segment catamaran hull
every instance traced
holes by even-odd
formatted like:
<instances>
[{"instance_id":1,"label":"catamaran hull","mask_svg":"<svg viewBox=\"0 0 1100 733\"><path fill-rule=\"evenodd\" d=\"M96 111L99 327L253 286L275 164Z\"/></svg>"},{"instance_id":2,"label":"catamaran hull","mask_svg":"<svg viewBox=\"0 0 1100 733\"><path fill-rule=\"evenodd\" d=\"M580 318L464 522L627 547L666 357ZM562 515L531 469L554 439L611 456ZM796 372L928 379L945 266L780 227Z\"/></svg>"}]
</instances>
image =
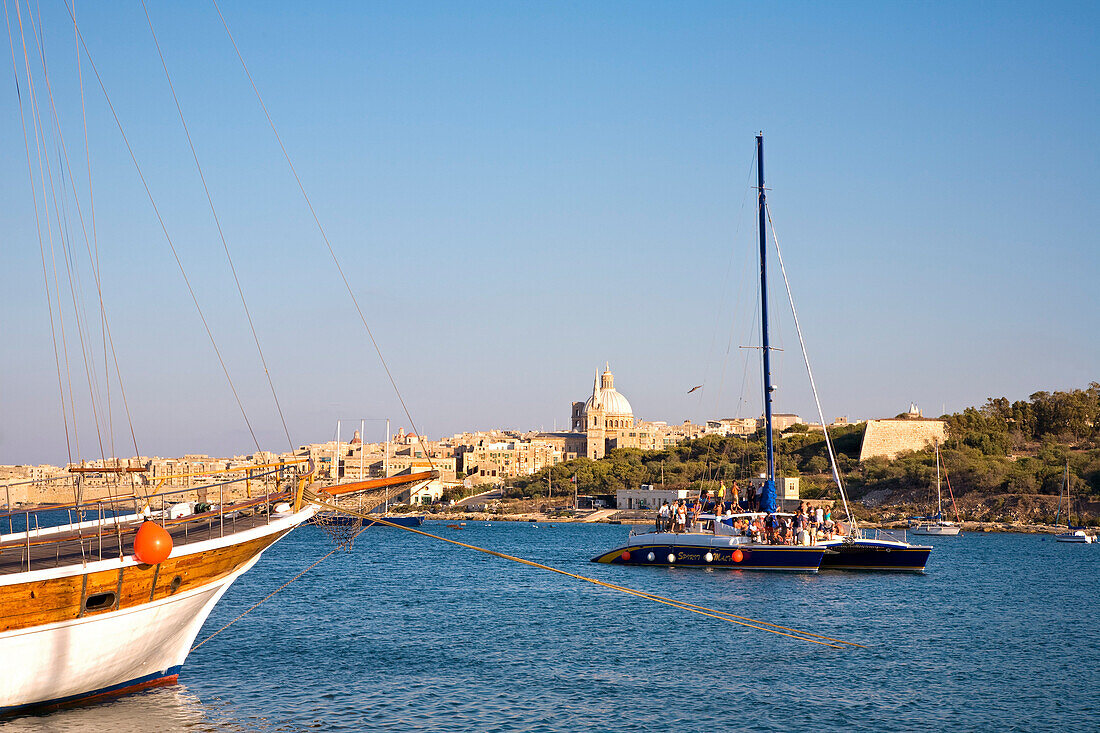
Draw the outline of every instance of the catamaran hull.
<instances>
[{"instance_id":1,"label":"catamaran hull","mask_svg":"<svg viewBox=\"0 0 1100 733\"><path fill-rule=\"evenodd\" d=\"M878 541L857 540L853 542L830 545L822 560L821 570L850 570L924 572L932 547L909 545L902 543L889 543Z\"/></svg>"},{"instance_id":2,"label":"catamaran hull","mask_svg":"<svg viewBox=\"0 0 1100 733\"><path fill-rule=\"evenodd\" d=\"M653 543L621 547L593 558L592 562L628 565L646 565L731 568L745 570L764 570L817 572L821 564L824 552L823 547L772 546L764 545L713 547L671 543Z\"/></svg>"}]
</instances>

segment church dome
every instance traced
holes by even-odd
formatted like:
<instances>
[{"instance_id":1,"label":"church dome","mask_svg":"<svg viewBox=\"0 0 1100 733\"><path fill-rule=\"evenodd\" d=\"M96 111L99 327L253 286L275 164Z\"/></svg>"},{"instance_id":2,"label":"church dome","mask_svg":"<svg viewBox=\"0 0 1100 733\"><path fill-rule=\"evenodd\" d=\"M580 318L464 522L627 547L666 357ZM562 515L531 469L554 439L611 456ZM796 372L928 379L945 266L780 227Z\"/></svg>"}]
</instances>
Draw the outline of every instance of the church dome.
<instances>
[{"instance_id":1,"label":"church dome","mask_svg":"<svg viewBox=\"0 0 1100 733\"><path fill-rule=\"evenodd\" d=\"M601 376L600 386L593 385L593 394L586 402L584 406L584 415L587 416L589 410L595 407L602 410L605 416L633 418L632 408L627 398L617 391L614 386L614 378L608 367Z\"/></svg>"}]
</instances>

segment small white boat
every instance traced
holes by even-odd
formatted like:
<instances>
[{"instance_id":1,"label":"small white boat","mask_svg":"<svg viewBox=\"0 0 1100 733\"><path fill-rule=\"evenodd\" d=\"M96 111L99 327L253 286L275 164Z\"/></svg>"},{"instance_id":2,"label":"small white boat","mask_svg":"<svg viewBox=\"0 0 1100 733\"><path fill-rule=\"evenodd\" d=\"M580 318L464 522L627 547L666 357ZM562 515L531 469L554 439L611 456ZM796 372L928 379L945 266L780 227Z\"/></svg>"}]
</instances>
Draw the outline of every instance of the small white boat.
<instances>
[{"instance_id":1,"label":"small white boat","mask_svg":"<svg viewBox=\"0 0 1100 733\"><path fill-rule=\"evenodd\" d=\"M940 476L940 457L937 444L935 449L937 474L936 478L937 514L933 517L924 517L915 520L917 524L911 524L909 530L910 534L925 536L958 536L961 528L955 523L942 519L942 498Z\"/></svg>"},{"instance_id":2,"label":"small white boat","mask_svg":"<svg viewBox=\"0 0 1100 733\"><path fill-rule=\"evenodd\" d=\"M1073 507L1070 491L1071 487L1069 466L1067 459L1063 475L1063 480L1059 498L1057 524L1060 523L1061 515L1062 496L1064 495L1066 500L1066 531L1055 535L1055 541L1067 543L1090 544L1096 541L1095 537L1089 534L1082 528L1073 526L1071 522L1071 514ZM1078 511L1078 520L1084 519Z\"/></svg>"},{"instance_id":3,"label":"small white boat","mask_svg":"<svg viewBox=\"0 0 1100 733\"><path fill-rule=\"evenodd\" d=\"M913 527L909 530L910 534L926 536L957 536L960 532L960 527L952 522L942 520L938 521L921 523Z\"/></svg>"}]
</instances>

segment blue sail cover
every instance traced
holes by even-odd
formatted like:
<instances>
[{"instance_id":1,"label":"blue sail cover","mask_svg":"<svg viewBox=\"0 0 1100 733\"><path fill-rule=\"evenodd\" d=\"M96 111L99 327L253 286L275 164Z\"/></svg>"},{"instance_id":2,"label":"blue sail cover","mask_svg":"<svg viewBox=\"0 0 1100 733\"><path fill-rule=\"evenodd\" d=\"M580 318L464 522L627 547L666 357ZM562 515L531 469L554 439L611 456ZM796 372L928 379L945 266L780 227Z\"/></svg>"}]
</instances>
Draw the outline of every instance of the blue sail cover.
<instances>
[{"instance_id":1,"label":"blue sail cover","mask_svg":"<svg viewBox=\"0 0 1100 733\"><path fill-rule=\"evenodd\" d=\"M775 512L777 508L777 500L775 483L773 479L769 479L764 483L763 491L761 495L761 499L760 510L770 513Z\"/></svg>"}]
</instances>

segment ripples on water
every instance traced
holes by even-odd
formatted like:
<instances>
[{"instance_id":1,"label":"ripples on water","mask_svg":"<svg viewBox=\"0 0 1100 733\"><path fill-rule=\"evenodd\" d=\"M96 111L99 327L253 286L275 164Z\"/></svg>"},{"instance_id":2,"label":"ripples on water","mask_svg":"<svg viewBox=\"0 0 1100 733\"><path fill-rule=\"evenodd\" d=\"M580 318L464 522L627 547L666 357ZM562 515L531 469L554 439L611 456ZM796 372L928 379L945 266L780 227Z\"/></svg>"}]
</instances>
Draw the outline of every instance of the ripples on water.
<instances>
[{"instance_id":1,"label":"ripples on water","mask_svg":"<svg viewBox=\"0 0 1100 733\"><path fill-rule=\"evenodd\" d=\"M846 725L879 730L1019 730L1100 729L1100 637L1096 623L1100 546L1063 545L1038 535L969 534L959 538L932 538L935 547L926 575L822 573L815 576L691 569L633 568L591 564L588 558L623 541L628 528L615 526L468 523L463 531L428 525L440 534L642 590L870 645L866 650L837 651L727 624L392 529L368 529L350 552L335 555L188 658L178 686L157 689L96 706L10 720L4 731L278 731L319 730L623 731L830 730ZM200 640L330 549L323 533L306 526L277 544L226 594L199 636Z\"/></svg>"}]
</instances>

